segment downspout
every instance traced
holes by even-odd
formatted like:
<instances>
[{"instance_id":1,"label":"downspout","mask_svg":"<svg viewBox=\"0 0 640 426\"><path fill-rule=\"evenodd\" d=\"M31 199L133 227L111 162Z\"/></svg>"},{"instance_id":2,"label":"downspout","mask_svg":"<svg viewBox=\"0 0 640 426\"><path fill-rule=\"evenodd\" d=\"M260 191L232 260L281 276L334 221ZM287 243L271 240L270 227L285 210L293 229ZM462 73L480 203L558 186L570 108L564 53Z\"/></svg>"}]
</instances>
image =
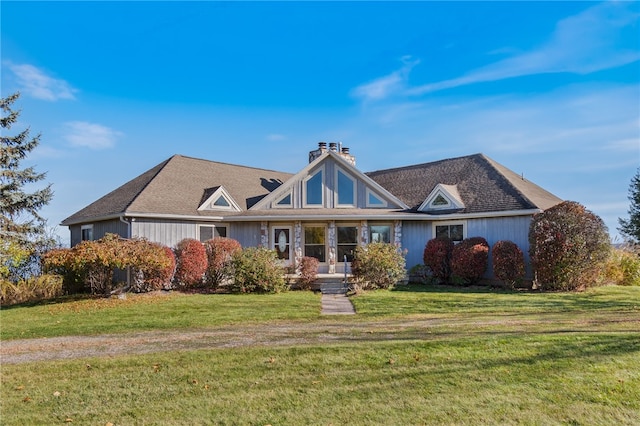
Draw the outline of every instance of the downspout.
<instances>
[{"instance_id":1,"label":"downspout","mask_svg":"<svg viewBox=\"0 0 640 426\"><path fill-rule=\"evenodd\" d=\"M124 215L120 215L122 216L119 216L119 220L127 225L127 230L125 238L130 239L131 237L131 224L130 222L126 220ZM131 274L130 267L127 267L127 273L126 271L127 281L127 287L130 287L131 283Z\"/></svg>"}]
</instances>

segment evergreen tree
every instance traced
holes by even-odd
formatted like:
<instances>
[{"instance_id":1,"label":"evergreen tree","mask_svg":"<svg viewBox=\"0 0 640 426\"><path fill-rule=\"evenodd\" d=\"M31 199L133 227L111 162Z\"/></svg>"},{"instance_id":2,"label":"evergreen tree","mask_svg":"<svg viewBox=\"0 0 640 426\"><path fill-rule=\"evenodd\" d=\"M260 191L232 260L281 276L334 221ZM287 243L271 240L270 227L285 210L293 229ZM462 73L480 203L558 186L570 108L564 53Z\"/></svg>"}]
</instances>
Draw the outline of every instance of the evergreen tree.
<instances>
[{"instance_id":1,"label":"evergreen tree","mask_svg":"<svg viewBox=\"0 0 640 426\"><path fill-rule=\"evenodd\" d=\"M27 192L25 186L42 181L45 177L46 173L37 173L33 167L20 168L21 161L39 144L40 136L30 137L28 128L13 136L5 134L17 122L20 112L12 109L12 105L20 97L18 92L0 100L2 115L0 122L2 133L0 141L0 277L12 280L25 276L23 269L33 267L33 256L44 247L50 248L53 244L46 228L46 221L38 214L38 210L50 202L53 195L50 185L33 192Z\"/></svg>"},{"instance_id":2,"label":"evergreen tree","mask_svg":"<svg viewBox=\"0 0 640 426\"><path fill-rule=\"evenodd\" d=\"M628 211L629 219L624 219L620 218L618 219L620 226L617 231L619 231L630 240L636 243L640 243L640 167L633 178L629 187L629 194L630 206Z\"/></svg>"}]
</instances>

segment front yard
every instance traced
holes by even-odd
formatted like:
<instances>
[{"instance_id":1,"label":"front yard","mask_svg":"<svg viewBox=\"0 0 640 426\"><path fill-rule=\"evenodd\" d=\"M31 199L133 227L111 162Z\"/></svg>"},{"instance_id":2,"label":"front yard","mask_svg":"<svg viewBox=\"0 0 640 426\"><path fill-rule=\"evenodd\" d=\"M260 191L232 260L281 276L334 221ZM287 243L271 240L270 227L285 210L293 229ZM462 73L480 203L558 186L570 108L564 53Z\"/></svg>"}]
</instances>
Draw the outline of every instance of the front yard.
<instances>
[{"instance_id":1,"label":"front yard","mask_svg":"<svg viewBox=\"0 0 640 426\"><path fill-rule=\"evenodd\" d=\"M70 302L1 310L2 340L20 338L20 328L30 337L41 336L90 335L115 332L122 338L143 338L159 331L186 339L184 346L159 345L153 352L10 364L3 351L1 410L3 424L256 424L630 424L640 424L640 288L602 287L583 293L490 293L480 290L439 287L410 287L395 291L372 292L353 298L359 314L352 317L319 317L320 296L301 292L259 296L231 295L179 295ZM247 338L225 346L229 333Z\"/></svg>"}]
</instances>

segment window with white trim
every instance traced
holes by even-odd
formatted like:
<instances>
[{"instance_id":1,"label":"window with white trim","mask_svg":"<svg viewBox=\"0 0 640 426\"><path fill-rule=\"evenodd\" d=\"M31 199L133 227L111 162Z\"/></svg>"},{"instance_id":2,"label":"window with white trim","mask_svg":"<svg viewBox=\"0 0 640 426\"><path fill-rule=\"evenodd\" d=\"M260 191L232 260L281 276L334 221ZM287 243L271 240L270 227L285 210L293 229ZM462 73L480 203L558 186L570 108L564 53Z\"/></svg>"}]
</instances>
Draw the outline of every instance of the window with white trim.
<instances>
[{"instance_id":1,"label":"window with white trim","mask_svg":"<svg viewBox=\"0 0 640 426\"><path fill-rule=\"evenodd\" d=\"M273 206L282 208L283 207L292 207L292 194L290 190L289 192L284 195L273 204L275 205Z\"/></svg>"},{"instance_id":2,"label":"window with white trim","mask_svg":"<svg viewBox=\"0 0 640 426\"><path fill-rule=\"evenodd\" d=\"M455 242L460 242L465 238L466 232L466 227L464 222L447 222L439 223L435 222L433 226L434 226L434 235L436 238L441 237L446 237L450 239Z\"/></svg>"},{"instance_id":3,"label":"window with white trim","mask_svg":"<svg viewBox=\"0 0 640 426\"><path fill-rule=\"evenodd\" d=\"M200 242L204 242L216 238L223 238L227 237L227 225L198 225L198 238Z\"/></svg>"},{"instance_id":4,"label":"window with white trim","mask_svg":"<svg viewBox=\"0 0 640 426\"><path fill-rule=\"evenodd\" d=\"M387 202L383 200L380 196L371 190L372 189L367 188L366 193L366 206L376 208L376 207L380 208L387 207Z\"/></svg>"},{"instance_id":5,"label":"window with white trim","mask_svg":"<svg viewBox=\"0 0 640 426\"><path fill-rule=\"evenodd\" d=\"M304 182L304 203L305 207L322 207L324 199L323 192L324 194L324 181L323 177L324 173L324 169L320 169L314 174L306 178Z\"/></svg>"},{"instance_id":6,"label":"window with white trim","mask_svg":"<svg viewBox=\"0 0 640 426\"><path fill-rule=\"evenodd\" d=\"M348 174L339 168L336 168L336 185L335 189L336 195L336 205L339 207L351 207L355 206L356 195L357 187L356 180L354 179Z\"/></svg>"},{"instance_id":7,"label":"window with white trim","mask_svg":"<svg viewBox=\"0 0 640 426\"><path fill-rule=\"evenodd\" d=\"M92 241L93 239L93 225L82 225L81 228L81 241Z\"/></svg>"},{"instance_id":8,"label":"window with white trim","mask_svg":"<svg viewBox=\"0 0 640 426\"><path fill-rule=\"evenodd\" d=\"M315 257L318 261L322 263L326 261L326 251L325 240L326 230L325 226L305 226L304 231L304 256Z\"/></svg>"},{"instance_id":9,"label":"window with white trim","mask_svg":"<svg viewBox=\"0 0 640 426\"><path fill-rule=\"evenodd\" d=\"M369 242L374 243L372 242L387 243L391 243L391 238L392 226L389 224L370 224L369 227Z\"/></svg>"}]
</instances>

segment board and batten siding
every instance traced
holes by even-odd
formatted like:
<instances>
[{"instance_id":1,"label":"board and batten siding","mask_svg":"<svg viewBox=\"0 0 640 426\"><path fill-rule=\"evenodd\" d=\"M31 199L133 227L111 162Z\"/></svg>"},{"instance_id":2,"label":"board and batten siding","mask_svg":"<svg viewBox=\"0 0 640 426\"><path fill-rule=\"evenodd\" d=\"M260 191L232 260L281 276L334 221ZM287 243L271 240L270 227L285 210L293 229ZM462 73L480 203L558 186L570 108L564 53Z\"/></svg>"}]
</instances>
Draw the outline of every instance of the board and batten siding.
<instances>
[{"instance_id":1,"label":"board and batten siding","mask_svg":"<svg viewBox=\"0 0 640 426\"><path fill-rule=\"evenodd\" d=\"M259 222L249 222L245 223L241 222L230 224L230 228L228 234L229 237L238 241L242 247L257 247L260 242L260 232L261 228Z\"/></svg>"},{"instance_id":2,"label":"board and batten siding","mask_svg":"<svg viewBox=\"0 0 640 426\"><path fill-rule=\"evenodd\" d=\"M404 221L402 227L402 238L401 240L402 248L408 250L405 258L407 271L417 264L423 264L423 254L426 243L432 238L432 222L424 221Z\"/></svg>"},{"instance_id":3,"label":"board and batten siding","mask_svg":"<svg viewBox=\"0 0 640 426\"><path fill-rule=\"evenodd\" d=\"M467 220L467 237L480 236L484 237L491 247L497 242L503 240L507 240L515 242L525 255L525 259L528 263L528 250L529 246L528 237L529 227L533 216L516 216L514 217L484 218Z\"/></svg>"},{"instance_id":4,"label":"board and batten siding","mask_svg":"<svg viewBox=\"0 0 640 426\"><path fill-rule=\"evenodd\" d=\"M177 243L186 238L192 238L197 239L197 222L186 222L167 220L141 219L137 218L131 221L131 225L132 237L144 238L150 241L162 244L171 247L175 247Z\"/></svg>"},{"instance_id":5,"label":"board and batten siding","mask_svg":"<svg viewBox=\"0 0 640 426\"><path fill-rule=\"evenodd\" d=\"M84 224L84 226L91 225L93 228L93 240L97 240L102 238L109 233L119 235L124 238L128 238L128 225L117 219L115 220L102 221ZM70 225L70 246L72 247L81 242L82 235L81 230L83 225Z\"/></svg>"}]
</instances>

